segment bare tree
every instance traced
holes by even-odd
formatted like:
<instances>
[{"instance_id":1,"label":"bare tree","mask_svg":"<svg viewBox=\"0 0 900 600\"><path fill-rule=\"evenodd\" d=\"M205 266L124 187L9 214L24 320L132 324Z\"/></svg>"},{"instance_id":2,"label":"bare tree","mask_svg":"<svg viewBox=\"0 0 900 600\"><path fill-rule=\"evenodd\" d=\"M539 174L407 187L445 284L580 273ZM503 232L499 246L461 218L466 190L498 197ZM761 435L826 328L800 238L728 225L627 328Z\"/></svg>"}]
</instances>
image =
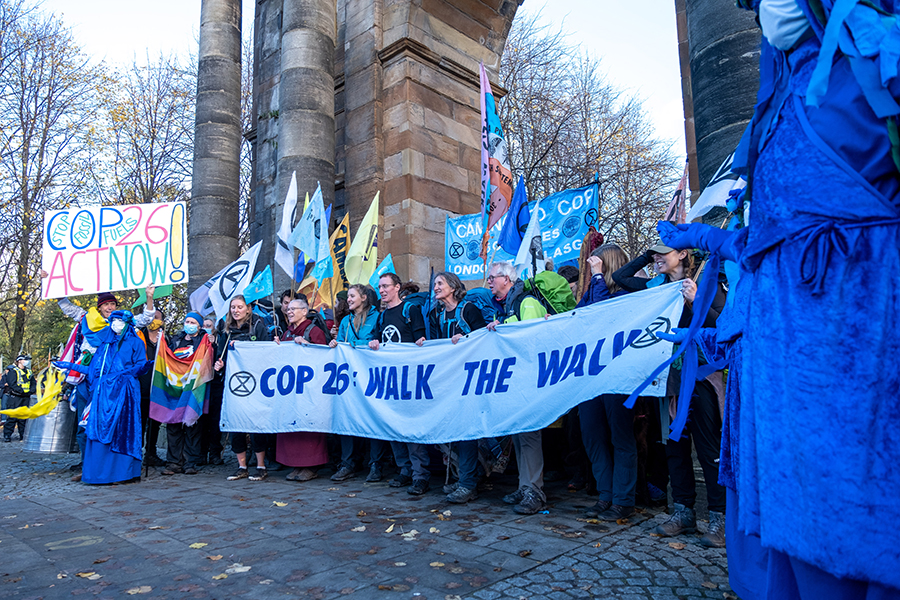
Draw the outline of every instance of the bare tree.
<instances>
[{"instance_id":1,"label":"bare tree","mask_svg":"<svg viewBox=\"0 0 900 600\"><path fill-rule=\"evenodd\" d=\"M543 197L565 189L586 185L595 180L601 183L598 229L611 241L616 241L632 254L643 250L666 206L668 189L674 187L678 172L666 143L656 138L638 99L626 95L607 82L600 69L600 61L571 47L561 32L542 24L540 12L531 15L523 14L513 24L501 62L500 83L510 92L499 103L499 113L510 148L514 178L524 176L530 197Z\"/></svg>"},{"instance_id":2,"label":"bare tree","mask_svg":"<svg viewBox=\"0 0 900 600\"><path fill-rule=\"evenodd\" d=\"M8 26L4 23L2 41L3 77L0 81L0 266L0 318L9 347L15 353L23 344L27 320L39 296L39 262L44 211L64 207L80 198L87 185L84 166L95 151L95 131L92 125L96 112L97 85L105 80L102 68L90 66L70 34L57 18L24 11Z\"/></svg>"}]
</instances>

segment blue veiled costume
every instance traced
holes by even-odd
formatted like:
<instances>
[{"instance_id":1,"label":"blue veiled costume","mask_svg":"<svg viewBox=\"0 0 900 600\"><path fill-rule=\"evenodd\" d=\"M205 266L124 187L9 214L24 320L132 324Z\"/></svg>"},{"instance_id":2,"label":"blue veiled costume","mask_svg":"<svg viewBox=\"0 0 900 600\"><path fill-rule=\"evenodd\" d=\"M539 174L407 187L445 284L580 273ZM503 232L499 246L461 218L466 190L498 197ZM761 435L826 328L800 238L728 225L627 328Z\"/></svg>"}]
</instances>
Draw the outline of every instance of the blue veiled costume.
<instances>
[{"instance_id":1,"label":"blue veiled costume","mask_svg":"<svg viewBox=\"0 0 900 600\"><path fill-rule=\"evenodd\" d=\"M137 376L148 367L144 344L136 334L130 323L120 336L115 335L109 326L97 334L103 339L88 366L91 392L90 414L87 419L86 432L87 439L81 481L92 484L104 484L125 481L140 477L142 452L142 433L140 409L140 390ZM109 319L122 318L130 322L131 313L116 310Z\"/></svg>"},{"instance_id":2,"label":"blue veiled costume","mask_svg":"<svg viewBox=\"0 0 900 600\"><path fill-rule=\"evenodd\" d=\"M749 227L733 237L728 249L740 264L740 279L733 292L735 308L718 326L738 325L739 332L701 332L693 339L713 360L731 361L720 480L738 495L729 497L728 524L729 568L732 576L749 584L733 586L747 598L900 598L900 549L895 536L900 519L900 373L893 362L900 352L900 172L900 136L897 131L900 49L900 28L890 0L865 4L850 0L796 0L812 27L789 51L779 51L762 39L761 84L755 116L742 141L751 203ZM680 241L670 230L667 245Z\"/></svg>"}]
</instances>

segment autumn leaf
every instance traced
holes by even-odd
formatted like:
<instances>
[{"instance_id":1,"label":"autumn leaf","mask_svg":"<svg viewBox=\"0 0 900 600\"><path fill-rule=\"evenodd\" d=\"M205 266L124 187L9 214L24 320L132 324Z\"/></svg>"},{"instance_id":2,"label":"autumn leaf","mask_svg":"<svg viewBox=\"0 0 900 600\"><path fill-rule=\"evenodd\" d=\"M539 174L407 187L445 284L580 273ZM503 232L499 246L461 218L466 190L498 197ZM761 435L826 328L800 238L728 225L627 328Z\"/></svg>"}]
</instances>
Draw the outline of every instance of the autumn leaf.
<instances>
[{"instance_id":1,"label":"autumn leaf","mask_svg":"<svg viewBox=\"0 0 900 600\"><path fill-rule=\"evenodd\" d=\"M435 561L437 562L432 562L428 565L432 567L439 568L445 566L445 563L439 562Z\"/></svg>"},{"instance_id":2,"label":"autumn leaf","mask_svg":"<svg viewBox=\"0 0 900 600\"><path fill-rule=\"evenodd\" d=\"M95 574L95 572L80 572L75 574L77 575L75 576L83 578L87 578Z\"/></svg>"},{"instance_id":3,"label":"autumn leaf","mask_svg":"<svg viewBox=\"0 0 900 600\"><path fill-rule=\"evenodd\" d=\"M622 519L617 519L616 522L619 525L624 525L629 523L629 519L627 518L620 518Z\"/></svg>"},{"instance_id":4,"label":"autumn leaf","mask_svg":"<svg viewBox=\"0 0 900 600\"><path fill-rule=\"evenodd\" d=\"M248 572L253 567L245 566L240 563L233 563L230 567L226 568L225 573L228 574L232 574Z\"/></svg>"},{"instance_id":5,"label":"autumn leaf","mask_svg":"<svg viewBox=\"0 0 900 600\"><path fill-rule=\"evenodd\" d=\"M712 582L706 581L708 582L704 582L700 585L708 589L717 589L718 585Z\"/></svg>"},{"instance_id":6,"label":"autumn leaf","mask_svg":"<svg viewBox=\"0 0 900 600\"><path fill-rule=\"evenodd\" d=\"M530 550L523 550L518 553L518 555L521 557L526 557L532 554L532 551Z\"/></svg>"},{"instance_id":7,"label":"autumn leaf","mask_svg":"<svg viewBox=\"0 0 900 600\"><path fill-rule=\"evenodd\" d=\"M602 544L598 542L599 543L594 544L593 547L597 548L601 547Z\"/></svg>"},{"instance_id":8,"label":"autumn leaf","mask_svg":"<svg viewBox=\"0 0 900 600\"><path fill-rule=\"evenodd\" d=\"M113 557L111 556L106 556L108 557L99 558L93 561L93 564L100 564L104 563L108 561Z\"/></svg>"},{"instance_id":9,"label":"autumn leaf","mask_svg":"<svg viewBox=\"0 0 900 600\"><path fill-rule=\"evenodd\" d=\"M217 561L222 559L223 557L223 555L210 555L206 557L206 558L212 561Z\"/></svg>"},{"instance_id":10,"label":"autumn leaf","mask_svg":"<svg viewBox=\"0 0 900 600\"><path fill-rule=\"evenodd\" d=\"M218 575L212 577L213 580L220 580L224 579L228 577L228 575L224 573L222 573Z\"/></svg>"},{"instance_id":11,"label":"autumn leaf","mask_svg":"<svg viewBox=\"0 0 900 600\"><path fill-rule=\"evenodd\" d=\"M668 546L676 550L681 550L685 548L687 546L683 543L679 542L671 542L667 544L669 545Z\"/></svg>"},{"instance_id":12,"label":"autumn leaf","mask_svg":"<svg viewBox=\"0 0 900 600\"><path fill-rule=\"evenodd\" d=\"M160 530L167 529L170 527L164 526L152 526L147 529L152 530Z\"/></svg>"},{"instance_id":13,"label":"autumn leaf","mask_svg":"<svg viewBox=\"0 0 900 600\"><path fill-rule=\"evenodd\" d=\"M385 533L391 533L394 529L395 525L393 524L391 524L385 531Z\"/></svg>"},{"instance_id":14,"label":"autumn leaf","mask_svg":"<svg viewBox=\"0 0 900 600\"><path fill-rule=\"evenodd\" d=\"M64 573L60 573L57 575L57 579L62 579L67 578L67 575Z\"/></svg>"},{"instance_id":15,"label":"autumn leaf","mask_svg":"<svg viewBox=\"0 0 900 600\"><path fill-rule=\"evenodd\" d=\"M279 507L283 507L288 505L289 504L285 502L273 501L274 506Z\"/></svg>"},{"instance_id":16,"label":"autumn leaf","mask_svg":"<svg viewBox=\"0 0 900 600\"><path fill-rule=\"evenodd\" d=\"M437 534L440 533L440 530L434 527L432 527L429 529L429 533L433 534Z\"/></svg>"},{"instance_id":17,"label":"autumn leaf","mask_svg":"<svg viewBox=\"0 0 900 600\"><path fill-rule=\"evenodd\" d=\"M359 518L366 516L367 514L365 511L361 510L357 512L357 517L361 517Z\"/></svg>"},{"instance_id":18,"label":"autumn leaf","mask_svg":"<svg viewBox=\"0 0 900 600\"><path fill-rule=\"evenodd\" d=\"M405 566L408 564L404 562L395 562L394 565L395 566L400 567Z\"/></svg>"},{"instance_id":19,"label":"autumn leaf","mask_svg":"<svg viewBox=\"0 0 900 600\"><path fill-rule=\"evenodd\" d=\"M208 545L207 543L194 543L189 546L192 549L200 549Z\"/></svg>"},{"instance_id":20,"label":"autumn leaf","mask_svg":"<svg viewBox=\"0 0 900 600\"><path fill-rule=\"evenodd\" d=\"M131 595L144 594L148 593L152 591L152 586L139 586L141 587L132 588L126 591L127 594Z\"/></svg>"},{"instance_id":21,"label":"autumn leaf","mask_svg":"<svg viewBox=\"0 0 900 600\"><path fill-rule=\"evenodd\" d=\"M351 529L352 532L362 532L366 530L366 526L364 525L363 525Z\"/></svg>"}]
</instances>

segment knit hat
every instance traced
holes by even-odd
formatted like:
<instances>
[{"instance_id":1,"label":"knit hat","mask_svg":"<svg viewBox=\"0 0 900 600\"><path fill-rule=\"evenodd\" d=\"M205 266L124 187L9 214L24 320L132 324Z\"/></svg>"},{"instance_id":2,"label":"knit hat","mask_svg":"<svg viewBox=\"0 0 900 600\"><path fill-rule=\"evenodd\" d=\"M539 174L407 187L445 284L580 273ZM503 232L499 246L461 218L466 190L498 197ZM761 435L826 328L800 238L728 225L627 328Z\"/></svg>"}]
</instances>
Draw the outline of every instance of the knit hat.
<instances>
[{"instance_id":1,"label":"knit hat","mask_svg":"<svg viewBox=\"0 0 900 600\"><path fill-rule=\"evenodd\" d=\"M108 302L114 302L118 307L118 301L116 297L112 293L108 292L104 292L97 295L97 308Z\"/></svg>"},{"instance_id":2,"label":"knit hat","mask_svg":"<svg viewBox=\"0 0 900 600\"><path fill-rule=\"evenodd\" d=\"M192 318L197 321L197 323L201 326L203 325L204 319L199 313L191 311L187 313L185 319L190 318Z\"/></svg>"}]
</instances>

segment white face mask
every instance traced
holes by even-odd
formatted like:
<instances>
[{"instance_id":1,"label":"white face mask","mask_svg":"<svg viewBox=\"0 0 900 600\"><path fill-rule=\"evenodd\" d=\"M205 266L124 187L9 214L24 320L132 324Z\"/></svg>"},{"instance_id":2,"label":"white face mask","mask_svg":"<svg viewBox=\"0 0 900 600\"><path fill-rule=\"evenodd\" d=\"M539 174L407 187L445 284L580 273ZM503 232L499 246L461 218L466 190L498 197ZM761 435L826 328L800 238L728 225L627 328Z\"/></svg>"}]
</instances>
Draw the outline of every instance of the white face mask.
<instances>
[{"instance_id":1,"label":"white face mask","mask_svg":"<svg viewBox=\"0 0 900 600\"><path fill-rule=\"evenodd\" d=\"M111 324L111 327L114 333L117 335L121 334L124 330L126 326L125 320L118 319L114 319Z\"/></svg>"}]
</instances>

